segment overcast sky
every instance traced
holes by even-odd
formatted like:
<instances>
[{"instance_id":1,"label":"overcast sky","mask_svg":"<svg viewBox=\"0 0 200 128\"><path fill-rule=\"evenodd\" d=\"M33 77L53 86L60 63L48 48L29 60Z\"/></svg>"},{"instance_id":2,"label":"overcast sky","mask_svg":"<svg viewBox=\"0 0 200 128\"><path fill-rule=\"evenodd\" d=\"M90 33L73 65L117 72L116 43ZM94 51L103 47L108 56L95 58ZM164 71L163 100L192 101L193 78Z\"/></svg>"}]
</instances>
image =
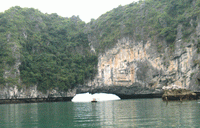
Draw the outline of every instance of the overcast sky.
<instances>
[{"instance_id":1,"label":"overcast sky","mask_svg":"<svg viewBox=\"0 0 200 128\"><path fill-rule=\"evenodd\" d=\"M18 5L18 6L23 7L32 7L36 9L39 9L41 12L50 14L52 13L56 13L61 16L64 17L71 17L72 15L79 16L83 21L88 22L92 19L91 18L97 19L99 16L119 6L120 5L126 5L131 3L134 1L139 1L137 0L3 0L0 5L0 12L3 12L11 7Z\"/></svg>"}]
</instances>

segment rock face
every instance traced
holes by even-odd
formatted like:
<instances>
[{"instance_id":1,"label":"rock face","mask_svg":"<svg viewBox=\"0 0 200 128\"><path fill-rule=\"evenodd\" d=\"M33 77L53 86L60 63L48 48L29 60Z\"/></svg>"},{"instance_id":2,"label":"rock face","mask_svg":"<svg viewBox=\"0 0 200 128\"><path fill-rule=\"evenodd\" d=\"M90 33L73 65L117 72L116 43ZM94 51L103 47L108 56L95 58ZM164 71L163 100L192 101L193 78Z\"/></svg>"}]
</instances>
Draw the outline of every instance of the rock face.
<instances>
[{"instance_id":1,"label":"rock face","mask_svg":"<svg viewBox=\"0 0 200 128\"><path fill-rule=\"evenodd\" d=\"M73 96L77 93L84 92L104 92L118 94L122 95L145 94L156 94L163 93L162 86L169 86L174 84L181 87L191 90L195 92L199 92L200 90L199 64L200 56L197 51L198 50L197 45L198 38L195 37L200 35L200 20L197 27L195 33L190 36L191 41L187 42L182 39L181 25L178 26L177 39L176 39L173 51L168 44L164 41L155 42L148 38L147 41L137 41L133 39L126 37L121 38L113 48L108 50L104 53L100 54L98 60L98 72L94 80L89 81L85 86L81 86L67 92L60 92L54 89L45 93L39 92L37 89L37 85L33 85L30 87L25 87L19 90L16 85L8 85L0 90L0 99L13 98L29 98L44 97L53 96L58 97ZM18 81L20 84L20 78L16 77L20 75L19 69L20 59L19 61L20 55L15 53L18 48L14 43L13 48L13 55L15 55L16 61L13 67L10 67L10 70L5 70L4 77L11 77L18 78ZM95 51L94 47L92 51ZM92 48L92 42L91 45Z\"/></svg>"},{"instance_id":2,"label":"rock face","mask_svg":"<svg viewBox=\"0 0 200 128\"><path fill-rule=\"evenodd\" d=\"M200 92L200 74L199 69L200 61L200 18L196 16L197 24L186 39L183 35L183 25L179 24L177 28L177 33L175 42L168 43L165 39L156 38L151 38L143 33L143 28L137 27L135 34L140 34L142 39L135 39L136 35L126 36L121 35L119 39L115 42L113 47L98 55L98 63L97 68L98 72L93 80L88 81L84 84L66 92L61 92L56 89L47 90L46 92L41 92L37 90L37 85L21 85L19 66L21 64L20 59L20 46L15 42L11 42L10 37L11 39L12 34L7 34L7 42L11 44L9 45L12 50L12 55L16 62L11 66L6 64L3 75L5 79L13 79L13 82L7 81L6 86L0 88L0 99L23 98L34 98L38 97L41 98L50 96L55 97L60 97L73 96L77 93L84 92L105 92L123 95L146 94L158 94L163 93L162 86L167 86L176 85L196 92ZM88 38L92 52L95 52L96 48L99 47L99 42L96 34L102 35L103 31L99 29L96 33L92 33ZM120 23L122 27L119 29L123 32L123 28L126 27L124 23ZM24 38L27 39L27 35L25 31L23 31ZM166 27L164 21L160 21L163 26ZM191 18L190 26L194 26ZM94 25L94 29L99 28ZM23 86L19 88L18 84ZM79 51L80 55L83 52ZM140 6L143 8L144 4ZM89 26L85 29L91 28Z\"/></svg>"},{"instance_id":3,"label":"rock face","mask_svg":"<svg viewBox=\"0 0 200 128\"><path fill-rule=\"evenodd\" d=\"M191 100L197 100L198 98L197 94L191 91L185 89L185 88L174 85L165 87L163 87L164 93L162 96L163 101L176 101Z\"/></svg>"},{"instance_id":4,"label":"rock face","mask_svg":"<svg viewBox=\"0 0 200 128\"><path fill-rule=\"evenodd\" d=\"M195 33L190 36L190 41L188 42L182 39L182 26L180 25L178 26L176 39L175 44L173 49L164 41L155 42L148 38L146 42L142 41L138 41L125 37L119 40L118 41L114 48L107 50L104 54L99 55L98 64L98 73L93 81L88 82L88 86L89 86L95 90L95 88L102 88L101 91L105 90L103 91L118 93L128 93L129 95L136 94L149 94L160 93L163 91L162 88L164 86L169 86L174 84L180 87L184 87L191 90L196 92L200 91L199 80L199 72L198 74L199 66L199 62L197 61L200 57L197 51L197 38L194 36L200 36L200 21ZM114 92L114 87L119 88L118 92ZM121 91L125 89L127 91Z\"/></svg>"},{"instance_id":5,"label":"rock face","mask_svg":"<svg viewBox=\"0 0 200 128\"><path fill-rule=\"evenodd\" d=\"M19 88L15 85L13 86L7 86L3 88L0 89L0 99L15 99L32 98L40 98L57 97L72 97L76 94L76 90L70 90L67 92L62 92L54 89L49 91L48 89L46 92L44 92L38 91L36 84L35 86L28 87L24 87L21 89L17 89Z\"/></svg>"}]
</instances>

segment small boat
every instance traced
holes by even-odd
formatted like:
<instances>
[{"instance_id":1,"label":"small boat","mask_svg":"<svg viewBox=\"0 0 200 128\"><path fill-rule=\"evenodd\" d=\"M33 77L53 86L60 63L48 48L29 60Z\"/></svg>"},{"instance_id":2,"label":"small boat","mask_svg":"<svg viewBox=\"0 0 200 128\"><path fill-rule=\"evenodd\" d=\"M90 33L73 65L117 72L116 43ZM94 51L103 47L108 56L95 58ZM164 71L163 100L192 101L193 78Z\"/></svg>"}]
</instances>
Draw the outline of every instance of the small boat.
<instances>
[{"instance_id":1,"label":"small boat","mask_svg":"<svg viewBox=\"0 0 200 128\"><path fill-rule=\"evenodd\" d=\"M97 101L94 97L93 100L90 102L96 103Z\"/></svg>"}]
</instances>

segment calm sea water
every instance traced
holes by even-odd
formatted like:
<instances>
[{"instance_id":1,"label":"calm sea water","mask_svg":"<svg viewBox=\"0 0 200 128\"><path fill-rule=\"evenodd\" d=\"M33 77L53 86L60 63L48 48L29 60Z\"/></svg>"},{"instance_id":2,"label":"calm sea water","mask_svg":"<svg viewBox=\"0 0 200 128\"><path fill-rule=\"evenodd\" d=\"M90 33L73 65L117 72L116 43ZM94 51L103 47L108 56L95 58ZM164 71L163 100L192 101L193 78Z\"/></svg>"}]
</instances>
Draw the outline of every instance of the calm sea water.
<instances>
[{"instance_id":1,"label":"calm sea water","mask_svg":"<svg viewBox=\"0 0 200 128\"><path fill-rule=\"evenodd\" d=\"M81 127L90 128L108 128L131 128L150 127L154 128L157 127L162 128L164 127L169 128L173 127L192 128L196 128L200 127L200 100L196 101L176 102L170 102L167 104L160 99L135 99L131 100L112 101L92 103L78 103L66 102L44 103L20 104L6 104L0 105L0 128L55 128L62 128L83 128Z\"/></svg>"}]
</instances>

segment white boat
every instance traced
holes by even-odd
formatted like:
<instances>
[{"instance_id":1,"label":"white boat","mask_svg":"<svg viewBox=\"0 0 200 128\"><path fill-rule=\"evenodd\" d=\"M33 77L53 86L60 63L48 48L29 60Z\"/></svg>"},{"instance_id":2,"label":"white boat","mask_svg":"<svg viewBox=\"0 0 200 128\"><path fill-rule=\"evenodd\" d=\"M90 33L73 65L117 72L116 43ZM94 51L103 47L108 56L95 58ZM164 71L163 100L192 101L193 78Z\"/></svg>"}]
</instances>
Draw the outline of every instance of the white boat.
<instances>
[{"instance_id":1,"label":"white boat","mask_svg":"<svg viewBox=\"0 0 200 128\"><path fill-rule=\"evenodd\" d=\"M120 99L117 95L113 94L101 93L89 94L91 93L83 93L81 94L77 94L73 97L71 101L74 102L92 102L105 101L116 100L120 100Z\"/></svg>"}]
</instances>

